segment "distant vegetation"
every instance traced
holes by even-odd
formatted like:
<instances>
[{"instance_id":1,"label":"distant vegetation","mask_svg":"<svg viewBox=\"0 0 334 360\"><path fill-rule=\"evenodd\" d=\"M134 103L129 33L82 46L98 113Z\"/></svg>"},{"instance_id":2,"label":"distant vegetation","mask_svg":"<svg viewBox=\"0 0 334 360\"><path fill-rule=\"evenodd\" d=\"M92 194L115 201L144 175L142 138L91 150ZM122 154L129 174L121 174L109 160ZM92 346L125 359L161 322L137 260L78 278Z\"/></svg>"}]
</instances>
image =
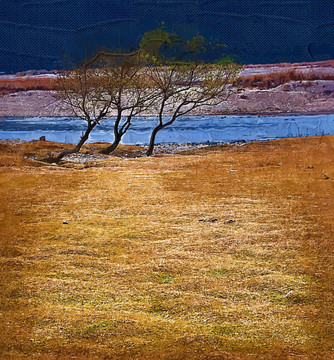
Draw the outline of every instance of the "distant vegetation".
<instances>
[{"instance_id":1,"label":"distant vegetation","mask_svg":"<svg viewBox=\"0 0 334 360\"><path fill-rule=\"evenodd\" d=\"M334 76L329 74L318 74L312 71L307 73L301 72L294 70L288 70L279 72L274 72L267 74L258 74L250 76L241 77L241 81L239 85L246 88L252 88L267 89L274 88L280 85L288 83L292 81L305 81L328 80L334 80Z\"/></svg>"}]
</instances>

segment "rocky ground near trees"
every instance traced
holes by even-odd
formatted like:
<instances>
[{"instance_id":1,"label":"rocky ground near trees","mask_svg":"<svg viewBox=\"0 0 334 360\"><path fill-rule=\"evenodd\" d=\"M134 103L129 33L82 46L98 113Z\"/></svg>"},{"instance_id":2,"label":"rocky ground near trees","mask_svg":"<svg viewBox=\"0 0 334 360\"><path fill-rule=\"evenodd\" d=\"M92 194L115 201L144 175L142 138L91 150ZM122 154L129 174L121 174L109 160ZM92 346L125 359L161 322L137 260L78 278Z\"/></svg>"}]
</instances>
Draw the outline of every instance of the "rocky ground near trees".
<instances>
[{"instance_id":1,"label":"rocky ground near trees","mask_svg":"<svg viewBox=\"0 0 334 360\"><path fill-rule=\"evenodd\" d=\"M154 150L154 155L165 154L174 154L205 147L210 146L209 142L205 144L199 143L186 143L182 144L176 143L170 143L168 144L159 144L155 145ZM110 157L107 155L97 154L93 152L91 153L84 153L79 153L70 154L62 159L65 161L77 163L86 163L92 161L99 161L108 159ZM146 148L141 146L136 146L136 149L126 150L122 150L117 156L124 158L146 157Z\"/></svg>"}]
</instances>

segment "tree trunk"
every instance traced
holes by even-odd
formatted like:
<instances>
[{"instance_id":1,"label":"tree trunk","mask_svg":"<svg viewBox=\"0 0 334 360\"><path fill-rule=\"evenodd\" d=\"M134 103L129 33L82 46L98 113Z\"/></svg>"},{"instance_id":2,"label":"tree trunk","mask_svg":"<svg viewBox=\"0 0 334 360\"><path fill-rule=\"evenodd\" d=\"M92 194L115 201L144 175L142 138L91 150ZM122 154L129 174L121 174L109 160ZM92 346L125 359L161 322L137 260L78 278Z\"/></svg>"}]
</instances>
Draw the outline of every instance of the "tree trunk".
<instances>
[{"instance_id":1,"label":"tree trunk","mask_svg":"<svg viewBox=\"0 0 334 360\"><path fill-rule=\"evenodd\" d=\"M153 152L155 144L155 138L157 134L160 130L164 128L164 126L158 125L158 126L154 128L151 134L151 135L147 151L146 150L146 155L149 156L151 156Z\"/></svg>"},{"instance_id":2,"label":"tree trunk","mask_svg":"<svg viewBox=\"0 0 334 360\"><path fill-rule=\"evenodd\" d=\"M59 163L64 156L75 153L79 152L81 148L88 139L89 135L96 125L96 123L89 125L88 126L84 134L81 138L79 142L74 149L65 149L58 154L58 155L54 157L52 156L46 159L47 162L52 163Z\"/></svg>"},{"instance_id":3,"label":"tree trunk","mask_svg":"<svg viewBox=\"0 0 334 360\"><path fill-rule=\"evenodd\" d=\"M109 155L111 153L116 149L120 142L124 133L123 134L121 130L119 130L119 125L121 121L122 117L122 112L119 108L118 111L117 117L114 124L114 140L112 144L113 145L111 145L105 149L103 149L100 153Z\"/></svg>"},{"instance_id":4,"label":"tree trunk","mask_svg":"<svg viewBox=\"0 0 334 360\"><path fill-rule=\"evenodd\" d=\"M121 140L122 136L121 135L117 135L119 136L115 137L114 142L109 146L101 151L102 154L106 154L108 155L114 151L118 146Z\"/></svg>"}]
</instances>

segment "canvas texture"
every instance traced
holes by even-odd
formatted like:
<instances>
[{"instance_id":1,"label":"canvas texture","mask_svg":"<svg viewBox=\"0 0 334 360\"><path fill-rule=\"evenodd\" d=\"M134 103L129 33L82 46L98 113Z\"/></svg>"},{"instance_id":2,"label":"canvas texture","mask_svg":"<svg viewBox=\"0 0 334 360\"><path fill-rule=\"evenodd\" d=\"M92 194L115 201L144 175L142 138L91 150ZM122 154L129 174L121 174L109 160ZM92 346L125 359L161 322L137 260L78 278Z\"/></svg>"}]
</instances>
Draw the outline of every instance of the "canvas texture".
<instances>
[{"instance_id":1,"label":"canvas texture","mask_svg":"<svg viewBox=\"0 0 334 360\"><path fill-rule=\"evenodd\" d=\"M9 73L34 69L55 69L65 67L69 58L78 60L89 56L102 47L111 48L134 49L145 31L156 28L164 21L169 31L174 31L186 38L199 34L229 46L223 51L244 64L257 63L298 62L334 59L334 0L139 0L2 0L0 8L0 73Z\"/></svg>"}]
</instances>

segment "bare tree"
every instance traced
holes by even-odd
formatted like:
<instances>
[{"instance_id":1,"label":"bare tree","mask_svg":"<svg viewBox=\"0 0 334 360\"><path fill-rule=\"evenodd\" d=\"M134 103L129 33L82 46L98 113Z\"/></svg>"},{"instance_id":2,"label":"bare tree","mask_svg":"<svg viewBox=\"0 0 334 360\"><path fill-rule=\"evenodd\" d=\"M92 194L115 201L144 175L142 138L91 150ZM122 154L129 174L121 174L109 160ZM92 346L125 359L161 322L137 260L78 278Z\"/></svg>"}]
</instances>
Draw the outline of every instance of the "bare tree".
<instances>
[{"instance_id":1,"label":"bare tree","mask_svg":"<svg viewBox=\"0 0 334 360\"><path fill-rule=\"evenodd\" d=\"M72 115L86 122L86 129L77 145L71 149L65 149L58 154L47 159L50 162L58 162L66 155L78 152L88 139L91 132L102 120L116 113L116 118L114 124L114 138L113 143L101 152L108 154L116 149L126 131L130 128L132 119L143 111L151 107L157 95L151 87L147 86L146 64L150 56L140 51L127 54L100 52L92 59L88 61L83 65L61 75L58 80L58 91L56 95L62 104L71 111Z\"/></svg>"},{"instance_id":2,"label":"bare tree","mask_svg":"<svg viewBox=\"0 0 334 360\"><path fill-rule=\"evenodd\" d=\"M88 140L90 134L95 127L104 119L109 115L112 109L113 100L115 97L115 89L111 80L99 67L94 68L90 68L86 66L80 66L59 76L57 83L57 91L56 96L64 106L71 111L72 115L86 122L86 128L81 137L77 145L71 149L65 149L58 154L47 159L48 162L58 162L66 155L79 152L84 143Z\"/></svg>"},{"instance_id":3,"label":"bare tree","mask_svg":"<svg viewBox=\"0 0 334 360\"><path fill-rule=\"evenodd\" d=\"M159 95L159 99L156 102L156 110L158 114L158 123L154 128L151 134L148 148L146 153L149 157L153 152L157 133L164 128L173 124L177 118L186 114L199 107L217 105L222 102L226 101L229 96L233 91L232 83L236 80L239 71L239 67L234 64L222 65L210 64L181 63L164 66L151 66L149 69L149 76L151 85Z\"/></svg>"},{"instance_id":4,"label":"bare tree","mask_svg":"<svg viewBox=\"0 0 334 360\"><path fill-rule=\"evenodd\" d=\"M157 94L153 88L148 85L146 57L139 54L136 61L127 62L123 62L117 66L104 69L106 70L105 75L110 78L110 81L115 91L115 95L111 101L111 106L116 110L116 118L114 124L114 138L113 143L102 151L104 154L109 154L115 150L119 144L123 136L130 127L134 117L139 115L152 107L157 96Z\"/></svg>"},{"instance_id":5,"label":"bare tree","mask_svg":"<svg viewBox=\"0 0 334 360\"><path fill-rule=\"evenodd\" d=\"M56 156L50 157L47 161L58 162L66 155L78 152L88 139L91 132L102 120L116 113L113 130L114 136L113 143L101 152L109 154L116 149L125 133L130 129L133 118L142 113L154 109L158 114L158 125L153 129L147 153L148 157L153 153L155 138L159 131L172 124L179 117L188 113L196 108L207 105L214 105L226 100L232 90L230 85L234 80L239 68L235 65L222 65L198 64L186 62L172 63L164 56L159 55L160 48L166 43L171 45L175 43L189 47L192 53L197 50L202 51L204 38L200 36L195 37L185 44L177 40L162 27L148 34L138 50L131 53L121 53L100 51L92 58L79 67L60 76L58 97L72 113L72 115L85 121L87 126L78 144L72 149L65 149ZM160 63L164 58L167 66ZM157 33L161 38L156 38Z\"/></svg>"}]
</instances>

